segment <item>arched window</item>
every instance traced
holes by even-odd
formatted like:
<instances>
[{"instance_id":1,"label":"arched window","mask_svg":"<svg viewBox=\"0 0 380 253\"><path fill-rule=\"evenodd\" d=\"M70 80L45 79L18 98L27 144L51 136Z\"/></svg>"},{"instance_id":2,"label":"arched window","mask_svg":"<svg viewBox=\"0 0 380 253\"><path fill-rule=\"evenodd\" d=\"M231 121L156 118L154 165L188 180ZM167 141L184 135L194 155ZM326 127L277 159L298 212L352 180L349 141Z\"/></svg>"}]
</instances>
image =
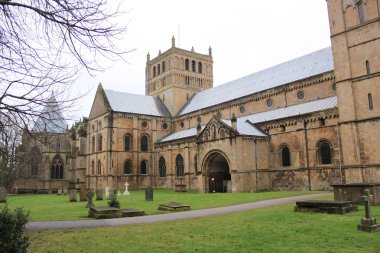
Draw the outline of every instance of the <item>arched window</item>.
<instances>
[{"instance_id":1,"label":"arched window","mask_svg":"<svg viewBox=\"0 0 380 253\"><path fill-rule=\"evenodd\" d=\"M368 93L368 100L369 110L373 110L373 101L372 94L370 93Z\"/></svg>"},{"instance_id":2,"label":"arched window","mask_svg":"<svg viewBox=\"0 0 380 253\"><path fill-rule=\"evenodd\" d=\"M160 75L161 71L160 66L160 64L158 64L157 69L157 75Z\"/></svg>"},{"instance_id":3,"label":"arched window","mask_svg":"<svg viewBox=\"0 0 380 253\"><path fill-rule=\"evenodd\" d=\"M51 167L51 179L63 179L63 171L64 167L62 158L58 155L54 157Z\"/></svg>"},{"instance_id":4,"label":"arched window","mask_svg":"<svg viewBox=\"0 0 380 253\"><path fill-rule=\"evenodd\" d=\"M288 147L286 146L284 146L281 150L282 166L290 166L291 164L290 152Z\"/></svg>"},{"instance_id":5,"label":"arched window","mask_svg":"<svg viewBox=\"0 0 380 253\"><path fill-rule=\"evenodd\" d=\"M102 148L103 138L101 134L99 134L98 137L98 151L102 151Z\"/></svg>"},{"instance_id":6,"label":"arched window","mask_svg":"<svg viewBox=\"0 0 380 253\"><path fill-rule=\"evenodd\" d=\"M203 135L203 137L204 141L208 141L209 139L209 134L206 130Z\"/></svg>"},{"instance_id":7,"label":"arched window","mask_svg":"<svg viewBox=\"0 0 380 253\"><path fill-rule=\"evenodd\" d=\"M323 141L321 142L320 142L318 147L320 163L323 164L331 164L332 159L331 158L331 150L330 145L327 141Z\"/></svg>"},{"instance_id":8,"label":"arched window","mask_svg":"<svg viewBox=\"0 0 380 253\"><path fill-rule=\"evenodd\" d=\"M213 140L216 140L217 139L217 135L216 126L214 125L212 126L213 132Z\"/></svg>"},{"instance_id":9,"label":"arched window","mask_svg":"<svg viewBox=\"0 0 380 253\"><path fill-rule=\"evenodd\" d=\"M166 69L165 70L166 65L165 67L165 62L163 60L162 65L162 73L164 73Z\"/></svg>"},{"instance_id":10,"label":"arched window","mask_svg":"<svg viewBox=\"0 0 380 253\"><path fill-rule=\"evenodd\" d=\"M366 62L366 67L367 75L369 75L371 73L370 68L370 64L368 60Z\"/></svg>"},{"instance_id":11,"label":"arched window","mask_svg":"<svg viewBox=\"0 0 380 253\"><path fill-rule=\"evenodd\" d=\"M95 151L95 136L92 136L91 150L93 154Z\"/></svg>"},{"instance_id":12,"label":"arched window","mask_svg":"<svg viewBox=\"0 0 380 253\"><path fill-rule=\"evenodd\" d=\"M359 1L357 4L358 11L360 23L364 23L365 21L364 6L362 2L363 1Z\"/></svg>"},{"instance_id":13,"label":"arched window","mask_svg":"<svg viewBox=\"0 0 380 253\"><path fill-rule=\"evenodd\" d=\"M192 71L195 72L196 72L196 62L194 61L192 61Z\"/></svg>"},{"instance_id":14,"label":"arched window","mask_svg":"<svg viewBox=\"0 0 380 253\"><path fill-rule=\"evenodd\" d=\"M98 171L98 175L101 175L102 173L102 167L101 162L102 161L98 160L98 169L97 167Z\"/></svg>"},{"instance_id":15,"label":"arched window","mask_svg":"<svg viewBox=\"0 0 380 253\"><path fill-rule=\"evenodd\" d=\"M153 70L153 77L157 76L156 75L156 67L154 65Z\"/></svg>"},{"instance_id":16,"label":"arched window","mask_svg":"<svg viewBox=\"0 0 380 253\"><path fill-rule=\"evenodd\" d=\"M198 73L202 73L202 64L200 61L198 64Z\"/></svg>"},{"instance_id":17,"label":"arched window","mask_svg":"<svg viewBox=\"0 0 380 253\"><path fill-rule=\"evenodd\" d=\"M145 160L144 159L141 163L140 168L140 174L144 175L148 174L148 166L147 166L148 164L146 163L149 163Z\"/></svg>"},{"instance_id":18,"label":"arched window","mask_svg":"<svg viewBox=\"0 0 380 253\"><path fill-rule=\"evenodd\" d=\"M148 151L148 137L145 135L143 135L140 140L140 150L143 151Z\"/></svg>"},{"instance_id":19,"label":"arched window","mask_svg":"<svg viewBox=\"0 0 380 253\"><path fill-rule=\"evenodd\" d=\"M131 136L130 134L126 134L124 138L124 150L126 151L130 151L131 149Z\"/></svg>"},{"instance_id":20,"label":"arched window","mask_svg":"<svg viewBox=\"0 0 380 253\"><path fill-rule=\"evenodd\" d=\"M176 158L176 177L183 177L184 175L184 165L183 158L179 153Z\"/></svg>"},{"instance_id":21,"label":"arched window","mask_svg":"<svg viewBox=\"0 0 380 253\"><path fill-rule=\"evenodd\" d=\"M198 173L197 164L198 166L198 162L197 153L194 157L194 167L195 175L199 174Z\"/></svg>"},{"instance_id":22,"label":"arched window","mask_svg":"<svg viewBox=\"0 0 380 253\"><path fill-rule=\"evenodd\" d=\"M56 141L56 150L60 150L61 146L61 142L59 138L57 138Z\"/></svg>"},{"instance_id":23,"label":"arched window","mask_svg":"<svg viewBox=\"0 0 380 253\"><path fill-rule=\"evenodd\" d=\"M160 157L159 162L159 173L160 177L166 177L166 166L164 157Z\"/></svg>"},{"instance_id":24,"label":"arched window","mask_svg":"<svg viewBox=\"0 0 380 253\"><path fill-rule=\"evenodd\" d=\"M220 137L221 139L225 138L225 131L222 127L222 129L220 129Z\"/></svg>"},{"instance_id":25,"label":"arched window","mask_svg":"<svg viewBox=\"0 0 380 253\"><path fill-rule=\"evenodd\" d=\"M91 165L91 174L94 175L95 175L95 164L94 160L92 160Z\"/></svg>"},{"instance_id":26,"label":"arched window","mask_svg":"<svg viewBox=\"0 0 380 253\"><path fill-rule=\"evenodd\" d=\"M185 70L189 70L189 61L187 58L185 61Z\"/></svg>"},{"instance_id":27,"label":"arched window","mask_svg":"<svg viewBox=\"0 0 380 253\"><path fill-rule=\"evenodd\" d=\"M124 174L130 174L132 173L131 168L131 162L130 160L126 160L124 163Z\"/></svg>"}]
</instances>

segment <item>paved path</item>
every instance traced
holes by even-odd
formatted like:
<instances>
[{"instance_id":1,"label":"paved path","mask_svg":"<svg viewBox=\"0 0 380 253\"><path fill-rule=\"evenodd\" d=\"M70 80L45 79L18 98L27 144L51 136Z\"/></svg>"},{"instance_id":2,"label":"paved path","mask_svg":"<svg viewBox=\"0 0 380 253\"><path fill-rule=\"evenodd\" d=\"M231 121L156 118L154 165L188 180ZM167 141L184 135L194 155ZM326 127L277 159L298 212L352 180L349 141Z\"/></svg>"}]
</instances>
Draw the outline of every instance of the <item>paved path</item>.
<instances>
[{"instance_id":1,"label":"paved path","mask_svg":"<svg viewBox=\"0 0 380 253\"><path fill-rule=\"evenodd\" d=\"M148 223L171 221L203 217L219 215L250 210L288 203L309 199L331 195L331 193L325 193L323 194L317 194L280 198L236 205L205 209L172 213L152 215L111 219L87 220L63 221L29 222L26 226L27 231L28 230L64 229L81 228L109 227Z\"/></svg>"}]
</instances>

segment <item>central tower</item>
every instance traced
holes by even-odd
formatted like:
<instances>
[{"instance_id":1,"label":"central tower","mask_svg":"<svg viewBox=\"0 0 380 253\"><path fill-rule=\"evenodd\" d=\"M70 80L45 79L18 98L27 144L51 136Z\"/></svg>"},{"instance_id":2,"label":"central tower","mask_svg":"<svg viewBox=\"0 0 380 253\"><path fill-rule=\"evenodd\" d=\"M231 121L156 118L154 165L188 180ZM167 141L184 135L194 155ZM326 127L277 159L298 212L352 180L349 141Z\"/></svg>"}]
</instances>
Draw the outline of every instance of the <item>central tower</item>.
<instances>
[{"instance_id":1,"label":"central tower","mask_svg":"<svg viewBox=\"0 0 380 253\"><path fill-rule=\"evenodd\" d=\"M147 56L146 71L146 95L153 96L158 96L163 102L170 112L174 117L194 94L203 90L208 89L213 87L213 69L212 52L210 47L208 55L196 53L193 48L189 51L175 47L175 39L173 36L172 41L172 47L164 53L159 52L159 55L155 58L150 60L149 52Z\"/></svg>"}]
</instances>

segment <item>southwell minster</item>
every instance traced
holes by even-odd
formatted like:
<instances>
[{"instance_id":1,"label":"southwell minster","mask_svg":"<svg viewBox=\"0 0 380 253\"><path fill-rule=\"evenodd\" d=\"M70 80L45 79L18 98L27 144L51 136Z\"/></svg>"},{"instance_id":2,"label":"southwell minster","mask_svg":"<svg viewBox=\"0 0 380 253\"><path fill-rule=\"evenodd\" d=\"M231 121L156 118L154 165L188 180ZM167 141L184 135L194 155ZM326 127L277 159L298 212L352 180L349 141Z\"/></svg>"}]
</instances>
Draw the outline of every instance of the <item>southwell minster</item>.
<instances>
[{"instance_id":1,"label":"southwell minster","mask_svg":"<svg viewBox=\"0 0 380 253\"><path fill-rule=\"evenodd\" d=\"M181 190L196 189L200 192L253 192L266 190L299 189L321 190L330 188L333 183L380 182L380 0L327 0L331 35L331 46L215 87L213 83L213 53L211 47L203 53L177 48L174 36L168 45L168 49L154 57L147 54L145 96L106 89L106 85L99 85L88 117L84 118L69 130L52 96L50 102L30 130L34 136L24 136L22 145L18 149L18 154L29 159L28 165L20 168L17 181L13 185L13 192L54 192L61 188L112 189L123 189L128 181L130 189L144 188L148 186Z\"/></svg>"}]
</instances>

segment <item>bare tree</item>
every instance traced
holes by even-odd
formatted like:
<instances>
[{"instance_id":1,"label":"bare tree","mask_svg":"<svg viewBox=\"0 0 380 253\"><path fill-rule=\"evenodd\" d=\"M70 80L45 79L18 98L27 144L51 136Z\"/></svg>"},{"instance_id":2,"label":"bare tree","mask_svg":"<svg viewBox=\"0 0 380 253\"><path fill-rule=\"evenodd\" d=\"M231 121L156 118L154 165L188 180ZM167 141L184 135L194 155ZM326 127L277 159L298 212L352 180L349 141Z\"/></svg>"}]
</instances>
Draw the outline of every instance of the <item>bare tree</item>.
<instances>
[{"instance_id":1,"label":"bare tree","mask_svg":"<svg viewBox=\"0 0 380 253\"><path fill-rule=\"evenodd\" d=\"M105 0L0 0L0 116L21 127L32 123L41 112L42 107L52 102L49 99L53 90L61 109L69 107L79 97L69 93L70 86L77 77L79 72L84 69L93 74L97 71L104 70L104 66L97 61L98 57L114 60L123 59L129 51L118 47L114 44L126 30L126 26L120 26L116 19L125 13L120 11L120 6L110 5Z\"/></svg>"},{"instance_id":2,"label":"bare tree","mask_svg":"<svg viewBox=\"0 0 380 253\"><path fill-rule=\"evenodd\" d=\"M2 128L0 132L0 186L4 186L9 192L12 186L12 184L17 176L17 172L16 168L18 161L17 162L16 151L17 147L21 144L21 138L20 129L13 124L8 124L4 118L0 118L2 123ZM23 160L22 163L27 162Z\"/></svg>"}]
</instances>

